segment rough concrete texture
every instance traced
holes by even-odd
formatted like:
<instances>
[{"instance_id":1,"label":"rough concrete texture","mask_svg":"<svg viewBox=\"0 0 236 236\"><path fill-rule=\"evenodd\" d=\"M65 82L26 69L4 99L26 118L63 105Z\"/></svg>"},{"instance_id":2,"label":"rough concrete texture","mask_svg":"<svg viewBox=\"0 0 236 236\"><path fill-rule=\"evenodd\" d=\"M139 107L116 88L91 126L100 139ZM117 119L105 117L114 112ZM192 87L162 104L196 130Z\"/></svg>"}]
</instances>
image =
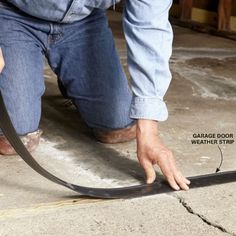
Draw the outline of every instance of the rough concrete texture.
<instances>
[{"instance_id":1,"label":"rough concrete texture","mask_svg":"<svg viewBox=\"0 0 236 236\"><path fill-rule=\"evenodd\" d=\"M47 181L33 171L18 157L6 157L0 156L1 169L0 176L0 235L154 235L163 235L167 236L176 235L208 235L236 235L236 183L191 190L187 192L181 192L129 200L117 200L107 201L82 197L68 190ZM160 124L160 136L174 152L178 165L186 176L213 173L220 163L220 153L216 144L190 144L194 133L230 133L236 136L236 104L236 42L229 40L196 32L178 27L174 27L175 34L173 55L171 59L171 66L173 78L170 88L165 99L169 109L170 116L168 121ZM45 75L47 90L43 100L43 114L41 126L44 132L40 146L34 154L35 158L47 169L58 176L76 184L103 187L127 186L143 182L144 174L136 159L136 142L113 145L104 145L97 142L93 139L91 132L82 121L77 111L59 94L55 77L47 65ZM114 12L109 14L122 64L127 72L125 41L121 32L121 19L120 14ZM235 142L231 144L221 144L224 160L221 171L236 170L236 160L235 156L236 146Z\"/></svg>"},{"instance_id":2,"label":"rough concrete texture","mask_svg":"<svg viewBox=\"0 0 236 236\"><path fill-rule=\"evenodd\" d=\"M206 235L210 236L217 235L227 235L227 234L210 225L204 223L198 216L189 214L187 210L173 197L165 195L144 198L142 199L110 201L68 205L56 205L50 210L50 206L40 209L27 209L20 212L14 211L8 211L5 217L10 224L8 228L3 231L6 235L61 235L65 233L65 229L67 229L67 235L144 235ZM1 234L2 229L0 229Z\"/></svg>"}]
</instances>

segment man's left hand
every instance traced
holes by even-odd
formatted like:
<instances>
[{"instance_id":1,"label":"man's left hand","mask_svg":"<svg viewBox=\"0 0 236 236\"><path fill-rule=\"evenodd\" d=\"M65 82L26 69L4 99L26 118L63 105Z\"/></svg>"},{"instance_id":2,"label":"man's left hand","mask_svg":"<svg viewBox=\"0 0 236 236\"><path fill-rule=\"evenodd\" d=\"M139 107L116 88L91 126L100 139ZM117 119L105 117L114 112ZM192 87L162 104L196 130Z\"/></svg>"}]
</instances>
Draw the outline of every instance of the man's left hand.
<instances>
[{"instance_id":1,"label":"man's left hand","mask_svg":"<svg viewBox=\"0 0 236 236\"><path fill-rule=\"evenodd\" d=\"M137 153L139 161L141 165L144 169L147 179L147 183L151 183L155 181L156 175L155 171L153 167L155 165L159 166L163 174L172 188L176 190L181 190L179 189L187 190L189 189L188 185L191 184L189 180L185 178L177 168L175 162L172 152L163 144L158 136L157 129L157 122L150 120L137 120Z\"/></svg>"},{"instance_id":2,"label":"man's left hand","mask_svg":"<svg viewBox=\"0 0 236 236\"><path fill-rule=\"evenodd\" d=\"M1 73L5 65L5 64L2 52L1 47L0 50L0 73Z\"/></svg>"}]
</instances>

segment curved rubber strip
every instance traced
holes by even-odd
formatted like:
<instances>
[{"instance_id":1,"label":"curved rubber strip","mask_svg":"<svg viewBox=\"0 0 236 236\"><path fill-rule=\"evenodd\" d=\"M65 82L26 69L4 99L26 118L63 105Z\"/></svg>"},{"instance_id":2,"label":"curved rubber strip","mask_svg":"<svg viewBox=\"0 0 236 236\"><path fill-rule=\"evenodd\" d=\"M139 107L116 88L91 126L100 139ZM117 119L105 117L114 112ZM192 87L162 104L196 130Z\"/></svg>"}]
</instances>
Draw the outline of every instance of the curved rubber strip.
<instances>
[{"instance_id":1,"label":"curved rubber strip","mask_svg":"<svg viewBox=\"0 0 236 236\"><path fill-rule=\"evenodd\" d=\"M173 191L165 181L159 182L155 182L150 185L146 184L134 186L119 188L93 188L71 184L53 175L39 165L33 157L28 151L18 136L12 124L6 109L1 92L0 90L0 127L5 135L9 142L24 161L33 169L41 175L53 182L68 188L81 194L87 196L101 198L124 198L139 197L143 196L156 194L161 193L165 193ZM236 181L236 171L231 171L229 172L225 172L213 174L191 177L187 178L191 181L191 188L195 188L214 185L219 184L227 183Z\"/></svg>"}]
</instances>

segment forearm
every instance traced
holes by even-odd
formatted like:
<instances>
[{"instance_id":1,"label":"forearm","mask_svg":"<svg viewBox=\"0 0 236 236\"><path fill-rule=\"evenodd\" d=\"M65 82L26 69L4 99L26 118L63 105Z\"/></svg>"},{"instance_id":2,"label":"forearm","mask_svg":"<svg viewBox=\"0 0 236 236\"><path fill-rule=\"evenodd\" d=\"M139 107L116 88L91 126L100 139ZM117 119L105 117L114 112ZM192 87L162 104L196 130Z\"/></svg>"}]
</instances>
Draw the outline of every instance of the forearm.
<instances>
[{"instance_id":1,"label":"forearm","mask_svg":"<svg viewBox=\"0 0 236 236\"><path fill-rule=\"evenodd\" d=\"M158 136L157 126L158 122L167 119L168 112L163 98L168 88L171 78L169 67L169 60L172 48L172 30L168 18L168 12L172 2L171 0L157 0L153 1L147 0L127 0L124 15L124 25L126 40L128 48L128 64L132 82L133 97L130 116L137 120L136 130L137 144L137 155L140 163L145 171L147 179L147 183L151 183L156 179L156 174L153 165L158 165L171 186L176 190L183 189L188 190L189 181L177 170L172 152L162 143Z\"/></svg>"},{"instance_id":2,"label":"forearm","mask_svg":"<svg viewBox=\"0 0 236 236\"><path fill-rule=\"evenodd\" d=\"M163 98L169 86L171 79L171 74L169 68L169 60L172 50L172 38L173 36L172 29L168 20L168 13L172 2L171 0L163 1L159 0L155 1L143 0L127 0L124 15L124 27L128 51L128 66L132 81L131 86L132 86L133 98L131 106L131 118L138 119L145 119L161 121L166 120L168 116L166 105Z\"/></svg>"}]
</instances>

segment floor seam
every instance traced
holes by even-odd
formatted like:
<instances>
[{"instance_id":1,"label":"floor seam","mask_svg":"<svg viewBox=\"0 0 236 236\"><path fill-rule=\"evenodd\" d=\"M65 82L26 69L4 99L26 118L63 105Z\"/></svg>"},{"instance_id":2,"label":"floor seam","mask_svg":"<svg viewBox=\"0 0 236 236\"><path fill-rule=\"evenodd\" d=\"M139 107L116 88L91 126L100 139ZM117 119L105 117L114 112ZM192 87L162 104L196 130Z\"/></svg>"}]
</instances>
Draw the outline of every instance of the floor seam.
<instances>
[{"instance_id":1,"label":"floor seam","mask_svg":"<svg viewBox=\"0 0 236 236\"><path fill-rule=\"evenodd\" d=\"M236 236L236 233L228 231L228 230L221 225L220 225L216 223L212 222L203 215L196 212L191 208L183 197L179 197L181 196L174 194L176 195L173 195L186 210L189 213L196 216L206 224L219 230L222 232L226 233L232 236Z\"/></svg>"}]
</instances>

